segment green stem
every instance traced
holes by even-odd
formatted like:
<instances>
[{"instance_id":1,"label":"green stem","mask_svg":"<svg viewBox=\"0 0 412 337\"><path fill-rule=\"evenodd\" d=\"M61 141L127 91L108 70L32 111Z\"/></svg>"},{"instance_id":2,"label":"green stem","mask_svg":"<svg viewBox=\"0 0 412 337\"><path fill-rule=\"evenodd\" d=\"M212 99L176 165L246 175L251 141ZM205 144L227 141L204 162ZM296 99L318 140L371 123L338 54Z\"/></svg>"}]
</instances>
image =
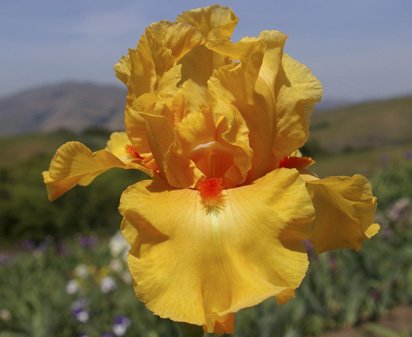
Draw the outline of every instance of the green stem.
<instances>
[{"instance_id":1,"label":"green stem","mask_svg":"<svg viewBox=\"0 0 412 337\"><path fill-rule=\"evenodd\" d=\"M178 327L179 335L181 337L202 337L204 336L204 332L202 327L185 323L176 323L177 327Z\"/></svg>"}]
</instances>

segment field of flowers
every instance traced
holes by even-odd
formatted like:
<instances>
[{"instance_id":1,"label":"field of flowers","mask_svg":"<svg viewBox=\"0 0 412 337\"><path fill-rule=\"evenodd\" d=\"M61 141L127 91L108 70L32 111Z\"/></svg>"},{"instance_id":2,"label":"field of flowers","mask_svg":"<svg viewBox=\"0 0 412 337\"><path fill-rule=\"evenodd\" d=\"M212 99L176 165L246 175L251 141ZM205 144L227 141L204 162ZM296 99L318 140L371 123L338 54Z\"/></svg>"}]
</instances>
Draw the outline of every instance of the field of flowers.
<instances>
[{"instance_id":1,"label":"field of flowers","mask_svg":"<svg viewBox=\"0 0 412 337\"><path fill-rule=\"evenodd\" d=\"M125 260L127 247L118 232L111 237L78 235L62 240L50 236L41 242L23 241L0 251L0 337L87 336L91 337L140 336L144 337L177 336L178 332L172 323L153 316L135 298ZM248 337L295 336L316 336L328 330L351 326L376 319L398 304L412 304L412 173L412 163L406 163L376 175L374 181L375 192L380 201L379 222L382 228L378 237L365 243L360 253L348 251L338 251L320 255L310 254L312 267L299 290L295 299L285 305L279 306L271 299L254 308L241 311L236 317L236 336Z\"/></svg>"}]
</instances>

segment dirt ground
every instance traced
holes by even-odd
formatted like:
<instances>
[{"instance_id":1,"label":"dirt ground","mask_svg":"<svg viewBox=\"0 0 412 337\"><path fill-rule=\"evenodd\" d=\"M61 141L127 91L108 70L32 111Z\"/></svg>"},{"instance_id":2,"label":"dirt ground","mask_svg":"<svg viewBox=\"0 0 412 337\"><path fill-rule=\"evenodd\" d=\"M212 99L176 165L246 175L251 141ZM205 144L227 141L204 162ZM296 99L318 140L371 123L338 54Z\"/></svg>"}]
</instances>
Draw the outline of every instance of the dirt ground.
<instances>
[{"instance_id":1,"label":"dirt ground","mask_svg":"<svg viewBox=\"0 0 412 337\"><path fill-rule=\"evenodd\" d=\"M406 331L411 332L412 330L412 306L401 306L396 308L395 308L387 314L380 320L376 324L395 331L402 332ZM321 337L364 337L366 329L364 325L359 327L351 328L344 329L339 331L326 333ZM381 335L377 334L371 336L381 337Z\"/></svg>"}]
</instances>

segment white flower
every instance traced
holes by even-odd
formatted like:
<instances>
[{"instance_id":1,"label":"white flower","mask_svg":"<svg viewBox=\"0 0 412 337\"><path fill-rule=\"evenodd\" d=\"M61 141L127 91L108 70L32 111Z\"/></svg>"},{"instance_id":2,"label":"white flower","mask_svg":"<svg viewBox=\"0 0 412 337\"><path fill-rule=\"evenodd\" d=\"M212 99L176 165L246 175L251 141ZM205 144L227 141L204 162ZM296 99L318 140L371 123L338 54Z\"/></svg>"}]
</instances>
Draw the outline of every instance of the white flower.
<instances>
[{"instance_id":1,"label":"white flower","mask_svg":"<svg viewBox=\"0 0 412 337\"><path fill-rule=\"evenodd\" d=\"M79 278L84 279L90 274L89 269L86 264L78 264L74 270L74 275Z\"/></svg>"},{"instance_id":2,"label":"white flower","mask_svg":"<svg viewBox=\"0 0 412 337\"><path fill-rule=\"evenodd\" d=\"M123 272L120 276L123 281L127 284L131 285L132 283L132 278L129 272L128 271L124 271L126 272Z\"/></svg>"},{"instance_id":3,"label":"white flower","mask_svg":"<svg viewBox=\"0 0 412 337\"><path fill-rule=\"evenodd\" d=\"M121 256L125 258L126 258L127 253L130 248L130 246L127 242L122 235L120 231L118 231L110 240L109 245L112 256L116 258Z\"/></svg>"},{"instance_id":4,"label":"white flower","mask_svg":"<svg viewBox=\"0 0 412 337\"><path fill-rule=\"evenodd\" d=\"M79 299L72 303L72 314L77 321L84 323L88 321L90 316L88 310L87 311L88 304L88 300L86 299Z\"/></svg>"},{"instance_id":5,"label":"white flower","mask_svg":"<svg viewBox=\"0 0 412 337\"><path fill-rule=\"evenodd\" d=\"M11 314L9 310L7 309L0 309L0 321L9 321L11 318Z\"/></svg>"},{"instance_id":6,"label":"white flower","mask_svg":"<svg viewBox=\"0 0 412 337\"><path fill-rule=\"evenodd\" d=\"M66 293L72 295L78 292L79 290L79 285L77 281L75 280L71 280L67 283L66 288Z\"/></svg>"},{"instance_id":7,"label":"white flower","mask_svg":"<svg viewBox=\"0 0 412 337\"><path fill-rule=\"evenodd\" d=\"M124 269L124 265L121 260L117 259L113 259L110 263L110 269L113 271L117 273L121 273Z\"/></svg>"},{"instance_id":8,"label":"white flower","mask_svg":"<svg viewBox=\"0 0 412 337\"><path fill-rule=\"evenodd\" d=\"M120 316L116 317L115 321L112 327L112 328L114 335L120 337L124 335L129 327L131 323L130 319L124 316Z\"/></svg>"},{"instance_id":9,"label":"white flower","mask_svg":"<svg viewBox=\"0 0 412 337\"><path fill-rule=\"evenodd\" d=\"M103 293L108 293L116 289L117 286L115 280L110 276L105 276L100 282L100 288Z\"/></svg>"},{"instance_id":10,"label":"white flower","mask_svg":"<svg viewBox=\"0 0 412 337\"><path fill-rule=\"evenodd\" d=\"M81 311L77 313L76 318L79 321L83 323L87 322L89 320L89 316L90 317L88 312L86 311Z\"/></svg>"}]
</instances>

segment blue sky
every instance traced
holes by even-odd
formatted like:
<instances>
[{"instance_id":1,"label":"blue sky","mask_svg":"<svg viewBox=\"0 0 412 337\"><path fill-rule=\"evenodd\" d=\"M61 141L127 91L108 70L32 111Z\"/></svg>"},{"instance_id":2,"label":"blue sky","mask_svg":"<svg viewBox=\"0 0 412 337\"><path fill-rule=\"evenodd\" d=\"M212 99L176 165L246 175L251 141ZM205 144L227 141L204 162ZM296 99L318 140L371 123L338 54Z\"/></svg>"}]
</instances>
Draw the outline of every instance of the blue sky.
<instances>
[{"instance_id":1,"label":"blue sky","mask_svg":"<svg viewBox=\"0 0 412 337\"><path fill-rule=\"evenodd\" d=\"M220 4L232 7L240 19L234 35L235 40L245 35L257 35L262 29L277 29L289 35L286 47L286 52L310 67L323 84L326 99L342 99L357 100L386 97L412 93L412 0L254 0L220 0ZM187 9L209 5L216 2L196 0L75 0L68 1L47 0L0 0L0 97L29 87L66 80L88 80L103 83L117 83L111 68L119 57L135 46L140 35L149 23L163 19L174 20L176 15Z\"/></svg>"}]
</instances>

